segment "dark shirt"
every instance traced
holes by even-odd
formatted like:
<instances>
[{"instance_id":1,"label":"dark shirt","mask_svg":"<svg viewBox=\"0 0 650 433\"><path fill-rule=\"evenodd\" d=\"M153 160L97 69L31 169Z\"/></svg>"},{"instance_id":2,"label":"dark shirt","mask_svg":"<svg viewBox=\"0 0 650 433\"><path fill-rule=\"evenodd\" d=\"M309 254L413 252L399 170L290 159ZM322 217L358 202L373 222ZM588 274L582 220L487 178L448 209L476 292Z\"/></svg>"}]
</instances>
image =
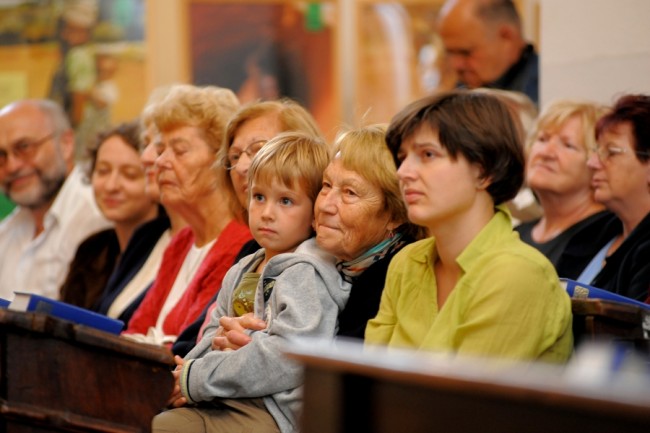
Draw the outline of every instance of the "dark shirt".
<instances>
[{"instance_id":1,"label":"dark shirt","mask_svg":"<svg viewBox=\"0 0 650 433\"><path fill-rule=\"evenodd\" d=\"M378 311L382 293L389 264L394 256L400 250L396 250L382 259L373 264L354 280L348 301L339 316L339 328L337 334L338 337L349 337L363 340L364 338L366 324L371 319L375 317ZM405 245L412 243L413 239L407 237Z\"/></svg>"},{"instance_id":2,"label":"dark shirt","mask_svg":"<svg viewBox=\"0 0 650 433\"><path fill-rule=\"evenodd\" d=\"M101 231L90 236L80 244L73 260L70 265L66 278L60 289L61 301L87 309L91 309L103 290L120 256L120 247L115 230L111 228Z\"/></svg>"},{"instance_id":3,"label":"dark shirt","mask_svg":"<svg viewBox=\"0 0 650 433\"><path fill-rule=\"evenodd\" d=\"M145 263L156 244L165 231L170 228L170 221L163 208L160 206L158 217L141 225L133 234L127 245L120 261L110 275L101 294L91 308L101 314L107 314L112 304L122 291L140 270ZM126 325L144 297L145 291L123 311L118 318L124 321Z\"/></svg>"},{"instance_id":4,"label":"dark shirt","mask_svg":"<svg viewBox=\"0 0 650 433\"><path fill-rule=\"evenodd\" d=\"M601 211L586 218L576 223L549 241L540 243L536 242L532 237L532 231L534 227L539 221L539 219L521 224L514 229L519 233L522 241L536 248L546 256L557 269L560 262L565 259L563 257L570 243L575 242L574 239L577 235L581 237L580 243L585 248L581 248L581 254L582 260L577 260L573 262L571 267L564 265L560 277L573 279L577 278L587 265L593 256L600 250L607 240L600 240L593 236L603 231L604 225L611 219L612 215L609 211ZM590 239L593 241L586 241Z\"/></svg>"},{"instance_id":5,"label":"dark shirt","mask_svg":"<svg viewBox=\"0 0 650 433\"><path fill-rule=\"evenodd\" d=\"M485 87L522 92L528 96L537 106L539 102L539 58L532 45L528 44L524 49L518 61L512 66L498 79L493 82L486 85Z\"/></svg>"},{"instance_id":6,"label":"dark shirt","mask_svg":"<svg viewBox=\"0 0 650 433\"><path fill-rule=\"evenodd\" d=\"M496 80L490 83L485 83L482 87L513 91L517 91L526 94L536 106L539 102L539 58L532 45L528 44L523 50L518 61L514 64L500 77ZM462 83L458 83L457 87L465 88L467 86Z\"/></svg>"},{"instance_id":7,"label":"dark shirt","mask_svg":"<svg viewBox=\"0 0 650 433\"><path fill-rule=\"evenodd\" d=\"M604 266L591 283L593 286L643 302L650 296L650 212L628 236L613 254L606 258ZM604 228L604 233L610 235L609 239L622 232L622 223L614 216L609 222L608 227Z\"/></svg>"}]
</instances>

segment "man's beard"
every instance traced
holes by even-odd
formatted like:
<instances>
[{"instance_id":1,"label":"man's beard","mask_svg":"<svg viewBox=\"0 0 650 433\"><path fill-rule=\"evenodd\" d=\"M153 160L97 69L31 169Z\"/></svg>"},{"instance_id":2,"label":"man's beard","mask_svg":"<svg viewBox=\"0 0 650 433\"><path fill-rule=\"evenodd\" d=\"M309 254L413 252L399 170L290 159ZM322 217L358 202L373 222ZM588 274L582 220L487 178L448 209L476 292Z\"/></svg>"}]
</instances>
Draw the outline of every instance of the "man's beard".
<instances>
[{"instance_id":1,"label":"man's beard","mask_svg":"<svg viewBox=\"0 0 650 433\"><path fill-rule=\"evenodd\" d=\"M31 209L37 209L50 202L54 199L60 190L65 180L67 173L65 163L62 159L56 165L46 172L38 169L33 169L39 181L38 184L24 191L16 192L12 191L11 182L16 177L15 175L5 181L5 189L7 196L16 204Z\"/></svg>"}]
</instances>

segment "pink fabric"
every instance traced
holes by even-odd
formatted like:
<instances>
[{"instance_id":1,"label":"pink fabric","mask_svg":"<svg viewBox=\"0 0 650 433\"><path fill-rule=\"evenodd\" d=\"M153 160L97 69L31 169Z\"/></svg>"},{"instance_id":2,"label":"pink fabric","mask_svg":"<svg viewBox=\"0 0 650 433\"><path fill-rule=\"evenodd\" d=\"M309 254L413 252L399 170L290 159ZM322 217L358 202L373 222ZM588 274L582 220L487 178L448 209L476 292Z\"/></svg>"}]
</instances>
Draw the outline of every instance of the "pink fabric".
<instances>
[{"instance_id":1,"label":"pink fabric","mask_svg":"<svg viewBox=\"0 0 650 433\"><path fill-rule=\"evenodd\" d=\"M218 303L214 302L208 307L208 309L205 318L201 326L197 335L197 344L199 340L200 341L203 335L205 329L210 322L212 312L214 311Z\"/></svg>"},{"instance_id":2,"label":"pink fabric","mask_svg":"<svg viewBox=\"0 0 650 433\"><path fill-rule=\"evenodd\" d=\"M221 287L222 280L228 270L232 265L242 246L252 238L248 226L236 221L231 221L222 232L199 267L196 274L183 295L168 315L163 324L163 330L166 335L179 335L188 326L196 320L209 302ZM159 272L151 287L130 321L124 333L135 333L146 334L149 328L155 326L160 312L171 289L186 256L194 241L194 235L190 228L185 228L174 237L165 251Z\"/></svg>"}]
</instances>

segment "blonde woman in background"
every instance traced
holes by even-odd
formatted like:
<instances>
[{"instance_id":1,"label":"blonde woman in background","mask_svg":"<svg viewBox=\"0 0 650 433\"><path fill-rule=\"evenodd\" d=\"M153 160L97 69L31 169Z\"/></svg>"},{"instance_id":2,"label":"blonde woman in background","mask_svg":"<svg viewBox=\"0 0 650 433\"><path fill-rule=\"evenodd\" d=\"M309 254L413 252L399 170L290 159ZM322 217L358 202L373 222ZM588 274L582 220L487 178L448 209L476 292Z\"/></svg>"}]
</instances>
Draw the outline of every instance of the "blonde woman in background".
<instances>
[{"instance_id":1,"label":"blonde woman in background","mask_svg":"<svg viewBox=\"0 0 650 433\"><path fill-rule=\"evenodd\" d=\"M574 237L582 232L599 233L609 216L603 205L595 201L591 185L592 170L587 165L589 149L595 146L595 125L599 118L606 113L606 108L592 102L560 100L550 104L541 114L532 130L527 143L527 168L526 179L529 186L535 193L543 210L541 218L520 225L516 228L522 240L540 250L556 267L563 258L566 249ZM559 276L574 279L578 277L586 264L581 265L577 259L573 269L565 269ZM589 260L602 245L584 245L582 253L585 260Z\"/></svg>"}]
</instances>

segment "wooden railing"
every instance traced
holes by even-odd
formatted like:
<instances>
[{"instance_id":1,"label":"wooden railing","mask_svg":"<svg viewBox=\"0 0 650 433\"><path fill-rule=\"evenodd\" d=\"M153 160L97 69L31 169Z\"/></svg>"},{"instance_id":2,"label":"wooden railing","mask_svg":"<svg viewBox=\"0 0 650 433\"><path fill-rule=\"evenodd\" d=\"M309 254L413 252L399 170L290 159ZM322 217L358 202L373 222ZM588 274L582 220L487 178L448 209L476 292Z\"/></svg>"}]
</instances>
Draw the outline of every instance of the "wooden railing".
<instances>
[{"instance_id":1,"label":"wooden railing","mask_svg":"<svg viewBox=\"0 0 650 433\"><path fill-rule=\"evenodd\" d=\"M161 347L139 344L114 335L38 313L25 313L0 309L0 431L9 433L18 432L150 432L152 417L162 409L171 393L173 381L170 371L173 360L170 350Z\"/></svg>"},{"instance_id":2,"label":"wooden railing","mask_svg":"<svg viewBox=\"0 0 650 433\"><path fill-rule=\"evenodd\" d=\"M594 365L582 365L572 360L565 366L440 356L414 351L402 351L363 347L360 343L345 342L302 341L295 344L287 352L288 356L302 363L305 369L304 402L301 423L301 433L426 433L433 432L456 433L547 433L551 432L592 433L650 433L650 367L637 373L628 371L583 371ZM609 339L609 341L648 342L643 326L647 314L635 308L602 301L576 301L574 305L574 323L585 323L581 341Z\"/></svg>"}]
</instances>

